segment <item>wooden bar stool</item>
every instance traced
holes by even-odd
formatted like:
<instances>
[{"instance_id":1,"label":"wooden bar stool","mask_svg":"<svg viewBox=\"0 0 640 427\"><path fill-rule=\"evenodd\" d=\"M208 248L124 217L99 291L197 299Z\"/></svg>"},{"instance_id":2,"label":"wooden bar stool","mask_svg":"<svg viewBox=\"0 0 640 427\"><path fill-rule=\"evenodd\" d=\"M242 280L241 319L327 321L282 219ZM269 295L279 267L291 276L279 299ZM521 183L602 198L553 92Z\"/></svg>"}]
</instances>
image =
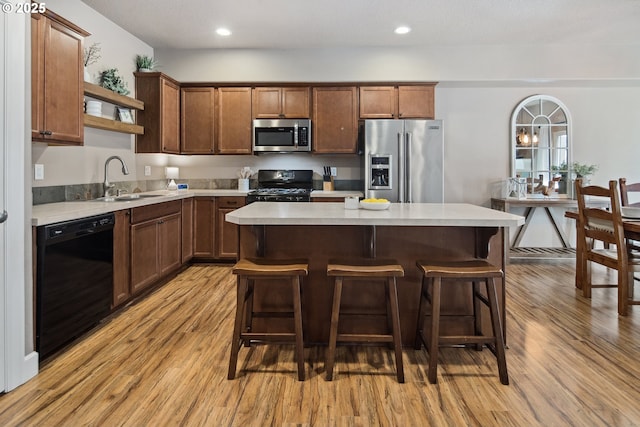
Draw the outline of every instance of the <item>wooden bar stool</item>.
<instances>
[{"instance_id":1,"label":"wooden bar stool","mask_svg":"<svg viewBox=\"0 0 640 427\"><path fill-rule=\"evenodd\" d=\"M308 275L308 260L245 259L237 262L232 271L237 277L237 302L228 375L228 379L234 379L236 371L238 352L242 344L249 346L252 341L273 341L282 342L293 341L295 345L295 356L297 361L298 377L300 381L304 380L303 330L302 325L301 296L300 277ZM268 280L289 280L291 284L293 297L293 312L260 313L260 317L294 317L294 333L270 332L252 332L253 302L253 283L255 279Z\"/></svg>"},{"instance_id":2,"label":"wooden bar stool","mask_svg":"<svg viewBox=\"0 0 640 427\"><path fill-rule=\"evenodd\" d=\"M326 364L327 380L332 381L335 353L337 342L383 342L392 343L395 351L396 367L398 382L403 383L404 379L402 356L401 333L400 329L396 277L404 276L403 267L393 260L358 259L360 260L330 260L327 267L327 275L335 278L330 330L329 347ZM391 334L338 334L338 329L343 282L345 279L354 280L382 281L385 283L386 309L388 321L391 325Z\"/></svg>"},{"instance_id":3,"label":"wooden bar stool","mask_svg":"<svg viewBox=\"0 0 640 427\"><path fill-rule=\"evenodd\" d=\"M430 383L437 383L437 370L438 348L444 345L465 344L463 345L475 344L479 350L484 343L493 352L497 359L500 380L502 384L509 384L500 314L495 283L495 279L504 277L502 269L483 260L477 260L444 262L418 261L417 265L423 276L422 281L418 321L416 332L415 349L420 349L423 341L429 353L428 379ZM472 281L474 321L474 336L440 336L440 301L443 278L446 282L457 281ZM493 336L483 336L481 329L480 307L479 301L488 306L490 311ZM431 302L431 335L428 345L423 333L426 310L425 300ZM486 297L481 293L478 284L482 280L486 285ZM428 292L428 282L432 283L432 293Z\"/></svg>"}]
</instances>

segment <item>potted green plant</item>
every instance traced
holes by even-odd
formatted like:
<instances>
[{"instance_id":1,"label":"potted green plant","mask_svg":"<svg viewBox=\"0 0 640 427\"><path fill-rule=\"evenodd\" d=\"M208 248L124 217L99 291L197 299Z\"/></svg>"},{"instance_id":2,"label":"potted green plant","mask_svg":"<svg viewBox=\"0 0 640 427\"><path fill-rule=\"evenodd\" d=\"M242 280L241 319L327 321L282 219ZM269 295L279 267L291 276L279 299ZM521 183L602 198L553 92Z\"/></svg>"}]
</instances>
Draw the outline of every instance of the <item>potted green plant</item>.
<instances>
[{"instance_id":1,"label":"potted green plant","mask_svg":"<svg viewBox=\"0 0 640 427\"><path fill-rule=\"evenodd\" d=\"M152 57L146 55L142 55L138 54L135 59L136 69L139 72L151 72L157 65L157 61Z\"/></svg>"},{"instance_id":2,"label":"potted green plant","mask_svg":"<svg viewBox=\"0 0 640 427\"><path fill-rule=\"evenodd\" d=\"M577 162L572 163L572 169L575 173L577 178L586 178L593 174L597 171L599 166L594 164L590 165L584 164Z\"/></svg>"},{"instance_id":3,"label":"potted green plant","mask_svg":"<svg viewBox=\"0 0 640 427\"><path fill-rule=\"evenodd\" d=\"M126 87L127 85L118 74L118 70L115 68L111 68L113 69L108 69L102 72L100 78L100 85L105 88L113 91L119 94L124 95L128 95L129 91Z\"/></svg>"}]
</instances>

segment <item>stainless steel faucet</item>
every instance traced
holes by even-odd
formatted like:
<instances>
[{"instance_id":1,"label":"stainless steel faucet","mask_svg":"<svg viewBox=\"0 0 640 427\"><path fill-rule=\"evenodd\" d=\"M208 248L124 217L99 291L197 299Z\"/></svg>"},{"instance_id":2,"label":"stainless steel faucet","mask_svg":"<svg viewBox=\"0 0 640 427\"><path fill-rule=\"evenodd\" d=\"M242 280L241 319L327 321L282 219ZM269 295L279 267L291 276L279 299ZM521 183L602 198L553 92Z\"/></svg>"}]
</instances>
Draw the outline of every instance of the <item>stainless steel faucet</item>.
<instances>
[{"instance_id":1,"label":"stainless steel faucet","mask_svg":"<svg viewBox=\"0 0 640 427\"><path fill-rule=\"evenodd\" d=\"M108 166L111 160L117 159L121 162L122 166L122 173L127 176L129 173L128 169L124 161L118 156L111 156L106 160L105 164L104 183L103 182L104 197L110 197L110 191L116 184L110 184L108 178Z\"/></svg>"}]
</instances>

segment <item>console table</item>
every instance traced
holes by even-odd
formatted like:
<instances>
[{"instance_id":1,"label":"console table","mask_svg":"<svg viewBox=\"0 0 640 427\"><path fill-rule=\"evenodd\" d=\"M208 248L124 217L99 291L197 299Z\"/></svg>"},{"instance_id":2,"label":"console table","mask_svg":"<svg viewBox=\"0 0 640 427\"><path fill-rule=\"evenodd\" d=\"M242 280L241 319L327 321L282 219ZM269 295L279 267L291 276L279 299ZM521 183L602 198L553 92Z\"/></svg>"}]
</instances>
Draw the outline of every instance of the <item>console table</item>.
<instances>
[{"instance_id":1,"label":"console table","mask_svg":"<svg viewBox=\"0 0 640 427\"><path fill-rule=\"evenodd\" d=\"M521 207L525 208L525 223L518 227L513 243L509 248L505 248L505 252L508 260L510 250L518 247L529 225L534 213L537 208L543 208L553 227L554 231L561 241L563 250L571 247L568 239L561 227L559 226L549 208L554 208L577 209L577 201L572 199L564 198L531 198L523 199L501 198L491 198L491 208L499 211L510 212L511 207ZM590 201L589 206L600 206L604 207L608 206L608 202L604 201ZM507 230L507 235L505 240L507 245L510 241Z\"/></svg>"}]
</instances>

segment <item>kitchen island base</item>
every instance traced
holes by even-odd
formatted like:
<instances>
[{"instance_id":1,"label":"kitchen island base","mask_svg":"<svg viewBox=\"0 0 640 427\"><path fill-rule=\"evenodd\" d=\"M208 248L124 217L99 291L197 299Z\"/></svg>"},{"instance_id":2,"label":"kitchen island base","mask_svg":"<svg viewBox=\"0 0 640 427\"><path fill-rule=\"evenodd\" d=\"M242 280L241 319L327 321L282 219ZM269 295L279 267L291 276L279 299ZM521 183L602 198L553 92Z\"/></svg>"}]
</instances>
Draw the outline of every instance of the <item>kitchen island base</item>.
<instances>
[{"instance_id":1,"label":"kitchen island base","mask_svg":"<svg viewBox=\"0 0 640 427\"><path fill-rule=\"evenodd\" d=\"M325 273L330 258L392 258L397 260L405 270L405 277L399 277L397 283L402 341L404 346L413 346L418 316L421 276L416 264L418 259L449 260L462 260L483 258L504 269L504 227L344 225L239 225L239 257L294 258L305 258L309 260L309 273L302 283L302 304L305 341L306 345L327 344L329 340L333 286L333 279ZM353 315L340 324L342 334L357 330L361 333L385 333L387 326L384 289L377 286L357 286L343 289L342 310L367 314L361 318ZM473 302L470 286L463 282L447 286L442 295L441 330L446 335L471 335L474 329ZM285 281L281 283L270 283L267 291L256 282L254 310L272 312L292 306L290 287ZM253 326L257 330L291 329L291 321L261 323L257 317ZM504 280L497 283L500 308L505 332ZM489 321L483 325L483 331L491 332ZM424 329L429 330L430 319L428 315Z\"/></svg>"}]
</instances>

